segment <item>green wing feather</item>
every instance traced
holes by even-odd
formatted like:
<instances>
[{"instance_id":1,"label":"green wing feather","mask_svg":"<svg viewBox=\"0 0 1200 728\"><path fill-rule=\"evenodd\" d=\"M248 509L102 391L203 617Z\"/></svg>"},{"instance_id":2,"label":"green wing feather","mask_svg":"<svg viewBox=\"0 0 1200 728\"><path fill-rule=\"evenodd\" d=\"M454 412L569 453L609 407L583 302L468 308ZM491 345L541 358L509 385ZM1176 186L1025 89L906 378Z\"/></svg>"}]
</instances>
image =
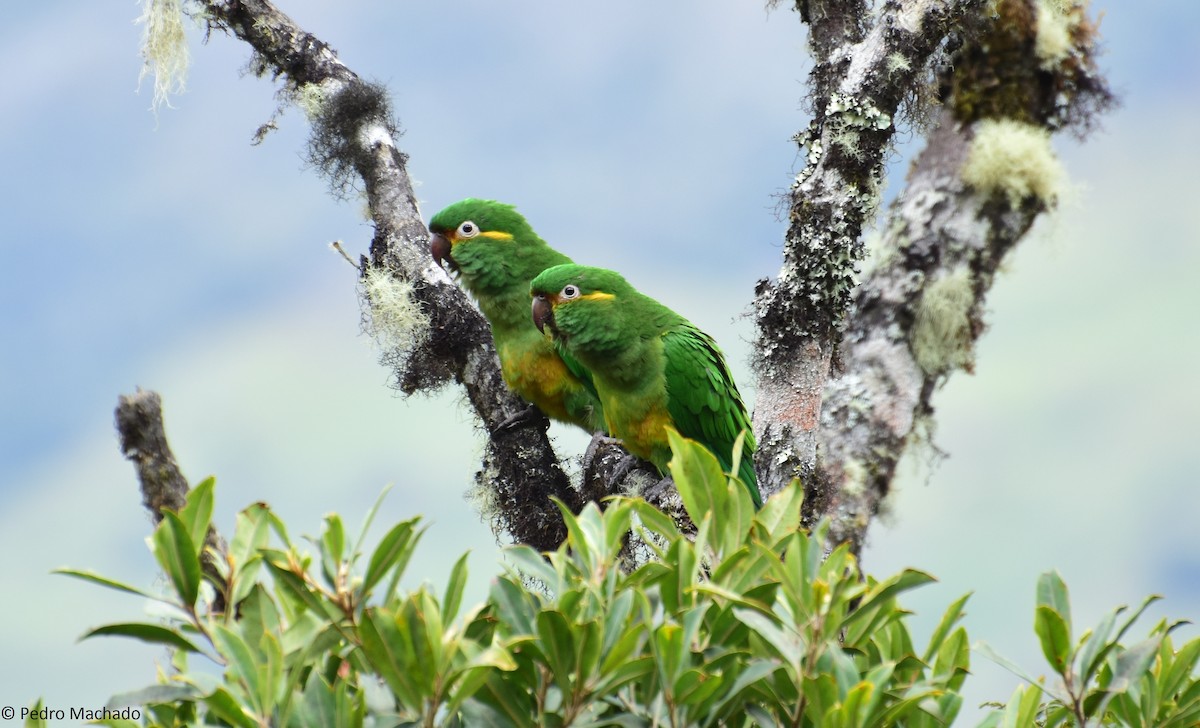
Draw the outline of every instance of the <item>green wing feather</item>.
<instances>
[{"instance_id":1,"label":"green wing feather","mask_svg":"<svg viewBox=\"0 0 1200 728\"><path fill-rule=\"evenodd\" d=\"M555 341L554 348L566 366L568 371L577 378L592 397L596 399L597 406L599 406L598 394L593 379L592 372L588 369L566 350L562 343Z\"/></svg>"},{"instance_id":2,"label":"green wing feather","mask_svg":"<svg viewBox=\"0 0 1200 728\"><path fill-rule=\"evenodd\" d=\"M711 450L726 471L732 467L732 448L740 432L746 431L738 474L749 490L756 507L762 506L753 465L753 455L756 445L749 416L720 350L712 338L689 324L683 324L671 328L663 334L668 410L680 434L699 441Z\"/></svg>"}]
</instances>

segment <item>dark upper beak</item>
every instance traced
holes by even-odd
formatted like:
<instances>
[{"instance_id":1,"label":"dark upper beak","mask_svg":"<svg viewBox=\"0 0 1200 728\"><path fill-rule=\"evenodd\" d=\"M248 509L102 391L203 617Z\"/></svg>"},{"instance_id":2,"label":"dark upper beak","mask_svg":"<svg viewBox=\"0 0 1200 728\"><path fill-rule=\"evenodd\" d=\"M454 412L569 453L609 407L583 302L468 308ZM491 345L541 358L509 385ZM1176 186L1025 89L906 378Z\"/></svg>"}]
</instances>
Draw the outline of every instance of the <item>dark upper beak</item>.
<instances>
[{"instance_id":1,"label":"dark upper beak","mask_svg":"<svg viewBox=\"0 0 1200 728\"><path fill-rule=\"evenodd\" d=\"M543 334L547 325L554 331L556 330L555 325L552 305L548 299L544 294L536 294L533 299L532 304L532 321Z\"/></svg>"},{"instance_id":2,"label":"dark upper beak","mask_svg":"<svg viewBox=\"0 0 1200 728\"><path fill-rule=\"evenodd\" d=\"M430 243L430 252L435 262L445 270L448 264L451 271L457 268L451 256L452 244L445 236L435 233L431 236Z\"/></svg>"}]
</instances>

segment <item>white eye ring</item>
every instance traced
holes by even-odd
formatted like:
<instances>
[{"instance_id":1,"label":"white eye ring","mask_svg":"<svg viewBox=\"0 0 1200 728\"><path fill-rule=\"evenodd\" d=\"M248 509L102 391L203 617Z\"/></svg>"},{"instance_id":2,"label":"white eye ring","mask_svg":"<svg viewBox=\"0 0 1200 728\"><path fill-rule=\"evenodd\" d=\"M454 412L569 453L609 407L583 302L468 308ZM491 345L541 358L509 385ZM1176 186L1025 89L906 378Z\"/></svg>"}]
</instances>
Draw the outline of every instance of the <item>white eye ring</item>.
<instances>
[{"instance_id":1,"label":"white eye ring","mask_svg":"<svg viewBox=\"0 0 1200 728\"><path fill-rule=\"evenodd\" d=\"M478 226L472 221L468 220L461 223L458 227L456 233L457 237L462 238L471 238L477 236L480 231Z\"/></svg>"},{"instance_id":2,"label":"white eye ring","mask_svg":"<svg viewBox=\"0 0 1200 728\"><path fill-rule=\"evenodd\" d=\"M568 284L561 290L561 297L565 300L569 300L577 298L580 294L580 291L578 287L572 284Z\"/></svg>"}]
</instances>

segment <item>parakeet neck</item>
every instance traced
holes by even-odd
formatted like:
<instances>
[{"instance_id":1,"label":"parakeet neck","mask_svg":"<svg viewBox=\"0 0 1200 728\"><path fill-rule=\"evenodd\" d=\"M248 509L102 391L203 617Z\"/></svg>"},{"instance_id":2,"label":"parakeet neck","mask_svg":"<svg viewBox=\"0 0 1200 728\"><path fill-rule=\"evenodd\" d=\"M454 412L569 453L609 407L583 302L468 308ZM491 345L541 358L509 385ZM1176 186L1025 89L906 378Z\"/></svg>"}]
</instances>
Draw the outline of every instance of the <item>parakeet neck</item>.
<instances>
[{"instance_id":1,"label":"parakeet neck","mask_svg":"<svg viewBox=\"0 0 1200 728\"><path fill-rule=\"evenodd\" d=\"M496 335L539 334L531 319L531 298L528 291L528 283L512 286L502 292L477 299L481 310L490 323Z\"/></svg>"}]
</instances>

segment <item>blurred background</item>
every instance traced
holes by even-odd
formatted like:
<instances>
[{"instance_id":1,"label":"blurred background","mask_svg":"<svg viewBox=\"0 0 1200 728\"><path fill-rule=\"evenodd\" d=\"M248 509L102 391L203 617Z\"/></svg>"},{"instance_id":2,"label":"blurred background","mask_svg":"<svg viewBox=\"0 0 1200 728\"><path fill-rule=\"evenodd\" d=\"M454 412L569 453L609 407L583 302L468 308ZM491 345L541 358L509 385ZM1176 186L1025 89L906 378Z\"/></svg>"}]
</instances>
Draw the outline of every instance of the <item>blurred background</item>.
<instances>
[{"instance_id":1,"label":"blurred background","mask_svg":"<svg viewBox=\"0 0 1200 728\"><path fill-rule=\"evenodd\" d=\"M336 510L355 525L387 484L392 486L375 531L418 513L430 525L408 581L442 586L450 564L470 549L470 601L482 600L500 557L495 536L466 497L483 440L458 390L406 400L395 396L360 325L355 271L327 248L337 238L357 257L373 235L359 198L338 201L302 159L308 123L289 109L260 146L250 138L276 111L275 85L247 74L248 46L189 26L192 63L186 91L156 116L150 110L151 82L136 93L140 61L136 3L7 3L0 13L0 141L3 256L0 260L0 554L7 593L0 628L1 705L100 706L109 695L151 683L164 651L118 639L75 640L92 625L145 617L139 599L49 574L57 566L89 568L142 586L162 585L144 540L150 530L131 467L119 454L111 419L118 395L145 386L163 394L169 438L188 478L217 475L217 525L228 535L236 511L260 499L271 504L297 533L317 534L322 514ZM1200 493L1196 487L1200 357L1196 118L1200 118L1200 55L1193 42L1200 4L1181 0L1136 4L1097 1L1107 53L1101 61L1124 103L1085 144L1058 142L1073 185L1070 199L1015 251L988 300L990 329L978 346L976 375L957 374L937 395L937 445L949 456L935 465L913 457L870 535L865 567L880 576L914 565L942 580L905 599L920 643L950 601L969 590L967 630L1038 675L1046 672L1032 628L1035 578L1057 568L1071 587L1077 632L1119 604L1137 604L1150 592L1166 596L1135 636L1163 616L1200 618ZM747 362L753 284L777 272L783 231L779 203L800 163L791 135L804 127L805 31L794 13L753 1L673 0L573 5L416 0L405 2L278 0L300 25L334 46L351 69L390 88L425 217L467 195L515 202L547 240L579 261L613 268L714 335L726 351L748 401L755 398ZM979 702L1006 699L1018 680L975 655L962 726L976 723ZM889 198L921 140L906 130L893 160ZM561 454L576 458L584 439L555 428Z\"/></svg>"}]
</instances>

